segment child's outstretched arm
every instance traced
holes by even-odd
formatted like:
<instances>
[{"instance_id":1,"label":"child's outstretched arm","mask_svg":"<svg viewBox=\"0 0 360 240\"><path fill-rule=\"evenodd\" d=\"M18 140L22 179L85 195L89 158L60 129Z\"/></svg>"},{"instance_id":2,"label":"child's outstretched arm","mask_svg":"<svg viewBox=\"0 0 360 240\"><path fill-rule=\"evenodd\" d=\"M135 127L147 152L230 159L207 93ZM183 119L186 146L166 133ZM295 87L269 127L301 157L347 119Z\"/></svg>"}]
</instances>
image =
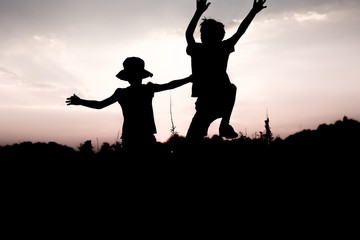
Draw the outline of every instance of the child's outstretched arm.
<instances>
[{"instance_id":1,"label":"child's outstretched arm","mask_svg":"<svg viewBox=\"0 0 360 240\"><path fill-rule=\"evenodd\" d=\"M193 17L192 18L186 30L186 39L188 44L196 43L193 35L196 28L198 22L201 16L207 9L211 3L206 0L197 0L197 7Z\"/></svg>"},{"instance_id":2,"label":"child's outstretched arm","mask_svg":"<svg viewBox=\"0 0 360 240\"><path fill-rule=\"evenodd\" d=\"M249 26L255 17L257 13L258 13L262 10L268 6L264 6L266 0L254 0L253 6L252 8L246 17L241 23L236 32L233 36L228 39L233 42L234 46L236 44L241 37L246 31Z\"/></svg>"},{"instance_id":3,"label":"child's outstretched arm","mask_svg":"<svg viewBox=\"0 0 360 240\"><path fill-rule=\"evenodd\" d=\"M191 74L190 76L182 79L174 80L171 81L167 83L163 84L154 84L152 85L154 90L154 92L158 92L167 90L176 88L181 86L192 81L193 79Z\"/></svg>"},{"instance_id":4,"label":"child's outstretched arm","mask_svg":"<svg viewBox=\"0 0 360 240\"><path fill-rule=\"evenodd\" d=\"M72 96L66 99L67 106L68 105L80 105L91 108L97 109L101 109L112 104L117 101L115 95L116 94L114 94L108 98L101 101L91 100L87 100L79 98L77 95L73 94Z\"/></svg>"}]
</instances>

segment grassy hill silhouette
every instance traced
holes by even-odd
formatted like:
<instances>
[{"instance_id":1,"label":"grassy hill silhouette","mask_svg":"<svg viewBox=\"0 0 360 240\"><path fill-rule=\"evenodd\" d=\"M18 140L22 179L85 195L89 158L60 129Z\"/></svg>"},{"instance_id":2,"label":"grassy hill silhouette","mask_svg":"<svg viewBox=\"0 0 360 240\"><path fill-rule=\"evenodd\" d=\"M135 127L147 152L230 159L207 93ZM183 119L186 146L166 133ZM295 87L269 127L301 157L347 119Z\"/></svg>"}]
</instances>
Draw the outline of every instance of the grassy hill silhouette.
<instances>
[{"instance_id":1,"label":"grassy hill silhouette","mask_svg":"<svg viewBox=\"0 0 360 240\"><path fill-rule=\"evenodd\" d=\"M119 161L140 158L142 153L150 161L162 160L193 161L207 161L218 158L218 161L229 159L233 161L238 161L250 159L277 159L288 160L301 158L304 160L312 159L317 160L328 158L346 158L350 159L354 157L360 145L360 122L344 116L343 120L339 120L332 124L320 124L317 129L311 130L307 129L288 136L284 140L278 137L269 139L266 134L262 134L258 137L252 138L242 135L237 138L229 140L225 140L217 135L205 139L201 144L193 145L187 144L184 137L177 134L172 135L166 142L158 142L157 146L147 152L138 152L139 155L131 156L127 155L119 142L112 145L105 142L97 153L94 151L90 139L79 146L77 150L67 146L58 144L54 142L44 143L21 142L12 145L0 146L0 155L3 160L21 160L32 161L41 160L50 161L55 160L59 161L80 160L115 160Z\"/></svg>"},{"instance_id":2,"label":"grassy hill silhouette","mask_svg":"<svg viewBox=\"0 0 360 240\"><path fill-rule=\"evenodd\" d=\"M166 193L171 189L177 197L183 194L198 195L206 191L210 193L217 192L217 197L232 201L239 199L238 194L250 204L262 206L264 197L274 196L278 204L283 204L284 199L296 200L301 207L306 202L310 208L316 199L321 199L321 204L332 199L350 200L356 186L359 166L358 154L360 143L360 122L346 117L332 124L320 124L317 129L300 131L284 139L276 138L269 141L265 138L250 138L243 136L230 140L225 140L216 135L195 146L188 146L183 137L175 134L163 143L158 143L157 147L151 151L141 152L136 155L130 155L122 148L120 142L113 145L104 143L99 152L94 152L91 140L81 144L77 150L57 143L37 143L25 142L0 147L2 177L6 180L9 191L17 194L25 192L31 195L37 194L41 196L53 192L54 196L80 196L84 193L93 198L94 192L101 193L95 196L97 199L124 191L129 195L136 193Z\"/></svg>"}]
</instances>

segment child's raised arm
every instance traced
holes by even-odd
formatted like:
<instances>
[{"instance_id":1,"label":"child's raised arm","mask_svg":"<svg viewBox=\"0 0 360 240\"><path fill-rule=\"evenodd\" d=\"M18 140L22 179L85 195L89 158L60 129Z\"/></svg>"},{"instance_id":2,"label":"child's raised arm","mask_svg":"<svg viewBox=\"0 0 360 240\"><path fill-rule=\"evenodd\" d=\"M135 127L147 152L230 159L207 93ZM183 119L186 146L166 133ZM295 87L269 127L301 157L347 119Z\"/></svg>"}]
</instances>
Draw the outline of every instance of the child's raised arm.
<instances>
[{"instance_id":1,"label":"child's raised arm","mask_svg":"<svg viewBox=\"0 0 360 240\"><path fill-rule=\"evenodd\" d=\"M196 43L193 35L196 28L198 22L201 16L207 9L211 3L206 0L197 0L197 7L193 17L192 18L186 30L186 39L188 44Z\"/></svg>"},{"instance_id":2,"label":"child's raised arm","mask_svg":"<svg viewBox=\"0 0 360 240\"><path fill-rule=\"evenodd\" d=\"M234 46L236 44L243 34L244 34L256 15L258 13L262 10L268 6L264 6L266 0L254 0L253 6L252 8L246 17L241 23L236 32L233 36L228 39L233 42Z\"/></svg>"}]
</instances>

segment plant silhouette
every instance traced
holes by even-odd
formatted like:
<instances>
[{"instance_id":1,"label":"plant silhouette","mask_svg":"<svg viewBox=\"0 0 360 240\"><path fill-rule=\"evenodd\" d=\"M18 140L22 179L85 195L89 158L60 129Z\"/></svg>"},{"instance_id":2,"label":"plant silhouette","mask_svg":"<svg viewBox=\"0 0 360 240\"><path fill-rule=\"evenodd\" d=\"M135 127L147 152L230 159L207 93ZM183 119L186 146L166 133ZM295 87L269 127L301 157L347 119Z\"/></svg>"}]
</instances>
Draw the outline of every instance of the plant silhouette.
<instances>
[{"instance_id":1,"label":"plant silhouette","mask_svg":"<svg viewBox=\"0 0 360 240\"><path fill-rule=\"evenodd\" d=\"M211 3L206 0L197 0L197 5L196 10L186 30L186 37L187 45L186 52L191 58L192 73L194 78L192 88L192 97L197 97L195 104L196 112L191 121L186 137L189 141L202 141L207 134L208 130L211 123L218 118L221 118L219 130L219 135L226 138L235 138L239 135L234 131L233 127L229 124L235 101L237 88L232 84L226 71L229 57L230 54L235 51L234 46L245 32L257 13L267 7L263 5L267 0L254 0L253 7L237 29L236 33L232 35L229 39L223 40L225 36L224 24L213 19L204 18L200 25L201 39L201 43L196 42L193 35L200 17L208 8Z\"/></svg>"},{"instance_id":2,"label":"plant silhouette","mask_svg":"<svg viewBox=\"0 0 360 240\"><path fill-rule=\"evenodd\" d=\"M124 120L122 130L122 145L127 148L131 148L136 149L140 147L147 147L156 143L156 139L154 135L156 132L156 128L153 111L152 101L155 92L158 92L176 88L190 82L191 80L191 76L182 79L174 80L164 84L157 84L150 82L146 84L142 84L142 80L148 77L152 77L154 75L145 69L145 63L140 57L129 57L124 60L123 65L124 69L119 72L116 76L118 78L129 82L130 86L126 88L119 88L109 97L101 101L80 99L76 94L66 99L67 105L80 105L91 108L97 109L101 109L117 102L119 103L122 109Z\"/></svg>"}]
</instances>

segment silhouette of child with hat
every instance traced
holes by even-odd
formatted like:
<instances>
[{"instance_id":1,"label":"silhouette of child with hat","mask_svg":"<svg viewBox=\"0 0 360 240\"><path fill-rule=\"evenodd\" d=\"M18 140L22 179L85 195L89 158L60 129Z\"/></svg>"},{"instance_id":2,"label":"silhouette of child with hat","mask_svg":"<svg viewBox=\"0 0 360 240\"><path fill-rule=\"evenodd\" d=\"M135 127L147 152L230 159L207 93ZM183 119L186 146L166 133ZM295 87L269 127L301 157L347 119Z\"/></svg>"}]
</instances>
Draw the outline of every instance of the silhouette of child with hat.
<instances>
[{"instance_id":1,"label":"silhouette of child with hat","mask_svg":"<svg viewBox=\"0 0 360 240\"><path fill-rule=\"evenodd\" d=\"M216 118L221 118L219 130L219 135L226 138L236 138L238 135L229 123L235 101L237 88L232 84L226 71L229 57L230 54L235 51L235 45L245 32L257 13L267 7L263 5L267 0L254 0L253 7L238 28L235 34L228 39L224 40L225 32L223 23L217 21L213 19L204 18L200 25L201 43L196 42L193 35L200 17L207 9L211 3L206 0L197 0L197 7L195 13L188 26L186 32L187 47L186 50L187 54L191 56L191 63L193 76L192 97L197 97L195 104L196 113L194 115L187 133L186 138L190 140L201 140L206 136L210 125Z\"/></svg>"},{"instance_id":2,"label":"silhouette of child with hat","mask_svg":"<svg viewBox=\"0 0 360 240\"><path fill-rule=\"evenodd\" d=\"M67 105L80 105L91 108L97 109L101 109L117 102L119 103L122 109L124 119L122 129L122 145L125 147L147 146L157 142L154 134L157 132L153 112L152 100L155 92L158 92L176 88L190 82L191 80L191 76L182 79L174 80L164 84L156 84L149 82L146 84L142 84L142 80L148 77L152 77L154 75L146 70L144 61L140 58L136 57L127 57L123 63L124 69L119 72L116 76L118 78L129 82L130 86L126 88L119 88L109 97L101 101L80 99L76 94L66 99Z\"/></svg>"}]
</instances>

